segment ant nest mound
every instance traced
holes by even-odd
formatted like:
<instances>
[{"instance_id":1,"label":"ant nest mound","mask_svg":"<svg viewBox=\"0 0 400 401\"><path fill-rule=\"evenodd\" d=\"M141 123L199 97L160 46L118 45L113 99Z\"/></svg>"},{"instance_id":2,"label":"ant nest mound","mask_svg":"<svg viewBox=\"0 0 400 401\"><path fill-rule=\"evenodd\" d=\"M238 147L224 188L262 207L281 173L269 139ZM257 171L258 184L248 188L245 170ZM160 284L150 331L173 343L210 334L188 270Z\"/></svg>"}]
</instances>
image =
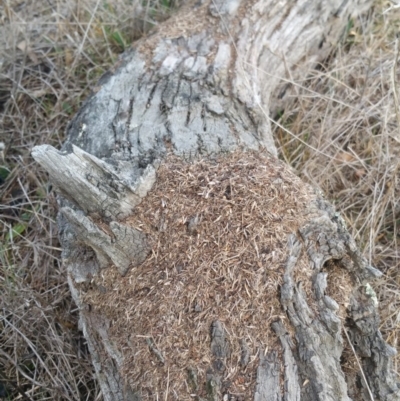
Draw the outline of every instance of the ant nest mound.
<instances>
[{"instance_id":1,"label":"ant nest mound","mask_svg":"<svg viewBox=\"0 0 400 401\"><path fill-rule=\"evenodd\" d=\"M271 323L279 319L284 323L288 321L281 306L279 289L283 281L284 266L288 256L287 242L289 234L295 233L310 217L309 206L316 198L314 192L281 162L255 152L235 153L189 162L175 156L168 156L158 169L156 184L126 222L146 234L151 251L144 263L132 269L122 278L115 267L104 269L93 281L92 289L86 292L84 300L110 320L109 340L119 352L123 361L122 373L132 387L141 393L141 399L166 399L189 400L207 398L207 378L217 370L222 371L220 387L223 394L230 394L228 399L248 400L253 398L260 354L272 349L281 350L279 341L270 327ZM225 345L222 361L216 361L210 342L211 331L223 329ZM312 269L304 250L296 266L295 280L311 281Z\"/></svg>"}]
</instances>

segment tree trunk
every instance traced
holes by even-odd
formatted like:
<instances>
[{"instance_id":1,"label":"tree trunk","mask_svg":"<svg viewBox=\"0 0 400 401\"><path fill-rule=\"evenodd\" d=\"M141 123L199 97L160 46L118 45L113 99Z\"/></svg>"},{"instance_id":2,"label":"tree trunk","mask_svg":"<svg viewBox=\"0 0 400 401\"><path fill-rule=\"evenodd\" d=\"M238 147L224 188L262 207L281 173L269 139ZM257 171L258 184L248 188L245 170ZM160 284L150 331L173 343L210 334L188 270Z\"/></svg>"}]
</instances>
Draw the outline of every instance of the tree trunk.
<instances>
[{"instance_id":1,"label":"tree trunk","mask_svg":"<svg viewBox=\"0 0 400 401\"><path fill-rule=\"evenodd\" d=\"M34 148L33 157L46 168L60 192L60 223L64 262L68 265L70 289L80 310L81 326L87 340L105 400L357 400L400 400L400 390L391 370L391 358L395 351L384 342L380 333L376 297L368 281L380 275L361 255L340 217L321 195L298 179L278 158L270 128L270 115L287 106L297 89L289 83L303 75L327 56L342 34L351 14L367 9L372 1L272 1L208 0L187 4L152 34L135 43L111 72L104 77L69 126L67 142L61 152L46 145Z\"/></svg>"}]
</instances>

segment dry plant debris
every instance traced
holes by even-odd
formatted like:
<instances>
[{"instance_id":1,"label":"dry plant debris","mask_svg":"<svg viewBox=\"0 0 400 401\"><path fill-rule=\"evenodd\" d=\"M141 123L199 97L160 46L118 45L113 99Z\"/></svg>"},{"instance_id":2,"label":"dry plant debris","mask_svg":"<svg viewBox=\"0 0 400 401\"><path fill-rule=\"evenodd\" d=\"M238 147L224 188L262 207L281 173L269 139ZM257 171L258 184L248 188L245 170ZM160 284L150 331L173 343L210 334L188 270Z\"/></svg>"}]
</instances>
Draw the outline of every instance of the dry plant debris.
<instances>
[{"instance_id":1,"label":"dry plant debris","mask_svg":"<svg viewBox=\"0 0 400 401\"><path fill-rule=\"evenodd\" d=\"M206 372L211 367L210 328L215 320L221 321L227 333L231 352L225 373L225 392L244 400L252 399L258 362L258 353L273 349L280 350L280 345L270 328L270 323L279 318L285 321L286 317L280 305L279 290L287 257L287 241L289 233L295 232L309 216L305 213L315 196L312 190L300 180L282 163L259 154L241 152L220 156L214 160L198 160L190 163L171 155L158 169L156 185L128 220L129 224L147 234L152 250L147 260L141 265L133 268L125 277L121 277L115 268L109 268L93 279L91 287L83 296L85 302L110 320L110 338L124 358L123 376L129 378L132 388L140 388L143 399L164 399L169 394L180 400L191 399L190 383L187 372L192 365L198 369L199 384L206 382ZM296 273L297 278L310 283L312 269L305 251ZM240 341L245 341L251 352L249 366L240 366L241 352ZM158 350L159 356L152 352L149 342Z\"/></svg>"}]
</instances>

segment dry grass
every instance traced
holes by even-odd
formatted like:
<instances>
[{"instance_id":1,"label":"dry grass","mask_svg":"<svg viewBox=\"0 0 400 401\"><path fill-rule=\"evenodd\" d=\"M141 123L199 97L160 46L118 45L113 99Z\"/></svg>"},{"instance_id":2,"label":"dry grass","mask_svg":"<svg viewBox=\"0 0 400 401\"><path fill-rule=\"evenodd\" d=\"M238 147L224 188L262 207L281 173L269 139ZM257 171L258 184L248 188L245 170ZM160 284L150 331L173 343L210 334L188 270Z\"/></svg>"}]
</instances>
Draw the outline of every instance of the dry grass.
<instances>
[{"instance_id":1,"label":"dry grass","mask_svg":"<svg viewBox=\"0 0 400 401\"><path fill-rule=\"evenodd\" d=\"M36 144L49 143L57 147L61 145L66 125L101 74L107 70L129 43L154 24L165 9L160 2L150 2L140 8L135 1L115 0L108 2L94 0L46 1L28 1L4 0L0 5L0 141L6 145L0 152L0 239L0 396L7 388L10 399L57 400L102 399L87 356L86 347L77 327L77 315L67 289L64 269L61 265L55 220L56 202L47 178L29 156L30 149ZM398 178L400 147L398 104L398 62L396 34L400 24L400 9L387 11L391 3L376 1L374 10L350 29L349 35L328 63L302 82L296 103L280 117L280 123L293 134L277 128L275 134L278 139L282 158L294 167L304 179L322 188L343 214L367 257L385 272L384 278L375 285L381 301L382 330L389 343L397 348L400 331L400 298L398 268L399 185Z\"/></svg>"}]
</instances>

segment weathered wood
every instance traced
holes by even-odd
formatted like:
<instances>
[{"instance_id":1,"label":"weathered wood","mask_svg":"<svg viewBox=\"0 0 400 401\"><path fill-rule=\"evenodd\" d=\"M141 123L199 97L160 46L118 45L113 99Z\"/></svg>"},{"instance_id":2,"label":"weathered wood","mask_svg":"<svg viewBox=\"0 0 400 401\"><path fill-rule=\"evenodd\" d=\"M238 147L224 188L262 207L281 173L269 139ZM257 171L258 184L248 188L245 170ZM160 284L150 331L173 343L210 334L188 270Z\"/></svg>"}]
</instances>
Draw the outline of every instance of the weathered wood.
<instances>
[{"instance_id":1,"label":"weathered wood","mask_svg":"<svg viewBox=\"0 0 400 401\"><path fill-rule=\"evenodd\" d=\"M140 231L115 221L131 214L134 207L140 203L155 182L155 168L151 165L147 166L140 176L135 175L127 162L118 161L113 165L108 164L73 145L61 153L48 145L36 146L32 153L33 157L47 169L51 179L68 199L72 200L81 211L77 212L70 207L61 207L61 212L66 218L81 242L95 251L100 267L108 267L111 261L117 266L123 276L130 266L143 262L148 253L145 237ZM78 283L84 280L87 275L88 271L75 271L80 277L75 278ZM98 227L95 220L104 219L108 224Z\"/></svg>"},{"instance_id":2,"label":"weathered wood","mask_svg":"<svg viewBox=\"0 0 400 401\"><path fill-rule=\"evenodd\" d=\"M139 206L145 205L158 183L158 169L165 165L184 177L195 176L199 185L194 190L199 200L213 195L213 189L223 185L221 210L207 222L201 212L194 210L187 216L175 216L185 231L187 247L182 251L188 259L204 234L204 223L217 225L227 209L232 214L242 200L228 173L218 174L217 169L203 170L224 154L241 153L240 166L254 164L253 151L274 156L276 151L271 133L269 116L289 103L294 90L288 82L294 77L304 76L311 67L327 56L342 33L348 17L369 7L372 1L260 1L218 0L189 3L156 32L137 42L122 58L114 70L105 76L70 124L62 153L48 146L35 148L32 154L47 170L62 194L59 220L64 260L68 267L71 292L80 310L81 326L87 340L105 400L189 399L208 400L334 400L369 399L371 393L378 400L400 400L400 389L391 370L391 358L395 351L384 342L380 333L376 299L369 281L380 275L363 257L340 217L322 197L299 180L276 159L260 159L260 164L265 163L265 185L271 200L259 216L274 226L284 219L285 242L271 231L273 249L267 249L251 221L244 221L236 236L247 239L255 259L249 264L248 259L229 277L219 277L210 299L196 300L196 286L183 287L193 300L175 316L166 316L148 306L154 328L142 335L132 330L127 338L118 336L119 305L118 287L139 297L137 303L145 303L158 291L169 291L171 280L178 285L190 273L179 261L164 267L161 261L167 257L156 243L173 235L166 211L175 212L191 193L181 191L179 183L169 190L182 195L173 201L161 199L145 218L131 220ZM160 346L169 326L159 321L170 319L170 325L200 319L210 320L209 333L198 332L191 347L181 345L179 335L172 338L177 344L172 352ZM360 373L347 374L341 360L346 342L344 330L348 332L363 368L367 384ZM265 319L271 322L271 333L259 333L261 338L276 339L267 344L254 344L254 339L245 336L255 313L261 328ZM254 311L252 292L261 282L275 283L275 304L265 292L266 305ZM222 294L229 294L230 308L237 308L231 318L247 329L242 332L227 319L220 320ZM218 248L220 233L215 238L207 237L201 249L205 254L217 243L217 254L228 254L235 245ZM152 287L139 285L146 272L140 268L154 260L153 273L157 278ZM205 164L184 173L185 165L167 161L171 154L177 155L191 164L203 157ZM286 193L299 200L285 210L286 216L276 214ZM233 295L241 281L250 301L241 300ZM209 334L209 346L202 356L195 353L205 335ZM336 274L343 282L343 290L333 289L328 280ZM211 264L198 269L198 281L210 269L220 268ZM174 352L188 355L186 363L176 362ZM115 300L115 313L106 312L108 300ZM248 270L257 278L249 284ZM92 299L100 300L105 308L97 307ZM239 166L230 164L232 174ZM145 383L159 383L151 389ZM259 207L255 196L252 207ZM113 265L119 274L113 276Z\"/></svg>"},{"instance_id":3,"label":"weathered wood","mask_svg":"<svg viewBox=\"0 0 400 401\"><path fill-rule=\"evenodd\" d=\"M318 320L307 303L306 297L301 287L301 283L294 283L293 274L301 248L300 242L293 236L289 240L289 247L292 251L287 262L281 298L282 306L286 309L290 319L295 328L299 360L299 368L302 375L311 379L310 383L302 389L306 399L323 400L337 400L337 394L341 394L343 399L349 400L346 396L347 388L340 366L340 357L343 346L340 334L341 326L339 318L323 303L319 303L320 311L320 316ZM318 235L324 234L325 228L321 225L317 227ZM274 329L281 338L284 334L283 329ZM322 290L319 286L317 293ZM292 376L287 375L288 379Z\"/></svg>"},{"instance_id":4,"label":"weathered wood","mask_svg":"<svg viewBox=\"0 0 400 401\"><path fill-rule=\"evenodd\" d=\"M65 146L64 151L60 152L48 145L37 146L32 150L32 155L48 172L53 183L58 186L64 196L71 200L88 215L95 214L107 220L121 219L131 214L134 207L140 203L154 183L156 178L155 169L151 164L143 170L137 172L130 163L118 160L111 163L107 163L75 146L70 144Z\"/></svg>"},{"instance_id":5,"label":"weathered wood","mask_svg":"<svg viewBox=\"0 0 400 401\"><path fill-rule=\"evenodd\" d=\"M268 115L281 109L292 93L288 80L305 75L310 68L328 55L342 34L350 15L368 8L372 1L297 1L293 2L268 0L250 1L225 0L221 2L221 11L216 14L217 5L213 2L190 3L172 18L164 23L157 33L134 44L133 49L125 53L116 69L102 78L94 94L80 110L68 129L68 141L98 157L135 161L139 167L147 164L160 155L164 155L169 146L177 153L187 155L218 153L235 149L239 146L252 149L264 148L276 155Z\"/></svg>"},{"instance_id":6,"label":"weathered wood","mask_svg":"<svg viewBox=\"0 0 400 401\"><path fill-rule=\"evenodd\" d=\"M266 355L260 354L260 361L259 366L257 370L257 380L254 397L254 401L281 401L280 378L280 364L281 362L278 356L276 351L271 351Z\"/></svg>"},{"instance_id":7,"label":"weathered wood","mask_svg":"<svg viewBox=\"0 0 400 401\"><path fill-rule=\"evenodd\" d=\"M286 331L284 327L278 320L277 322L273 323L272 327L279 338L281 342L284 353L283 355L284 369L285 369L284 376L285 383L284 384L284 400L293 400L295 401L300 400L301 395L300 388L300 384L298 374L298 368L291 349L295 347L290 336Z\"/></svg>"}]
</instances>

